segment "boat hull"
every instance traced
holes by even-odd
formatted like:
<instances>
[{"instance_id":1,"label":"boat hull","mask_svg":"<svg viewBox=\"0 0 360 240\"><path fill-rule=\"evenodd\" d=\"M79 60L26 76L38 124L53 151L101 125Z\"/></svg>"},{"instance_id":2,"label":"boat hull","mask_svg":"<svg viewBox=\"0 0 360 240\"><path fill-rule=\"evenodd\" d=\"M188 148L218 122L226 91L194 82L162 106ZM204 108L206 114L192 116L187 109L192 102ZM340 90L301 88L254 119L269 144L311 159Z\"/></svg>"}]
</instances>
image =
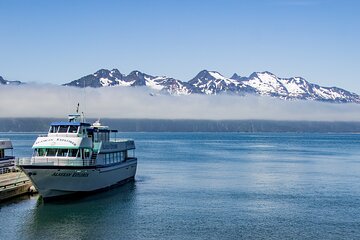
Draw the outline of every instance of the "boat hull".
<instances>
[{"instance_id":1,"label":"boat hull","mask_svg":"<svg viewBox=\"0 0 360 240\"><path fill-rule=\"evenodd\" d=\"M106 166L80 167L64 166L52 166L30 165L22 165L21 168L31 180L44 200L57 198L75 194L84 194L99 191L111 187L115 185L119 185L133 179L136 173L137 165L137 159L123 163Z\"/></svg>"}]
</instances>

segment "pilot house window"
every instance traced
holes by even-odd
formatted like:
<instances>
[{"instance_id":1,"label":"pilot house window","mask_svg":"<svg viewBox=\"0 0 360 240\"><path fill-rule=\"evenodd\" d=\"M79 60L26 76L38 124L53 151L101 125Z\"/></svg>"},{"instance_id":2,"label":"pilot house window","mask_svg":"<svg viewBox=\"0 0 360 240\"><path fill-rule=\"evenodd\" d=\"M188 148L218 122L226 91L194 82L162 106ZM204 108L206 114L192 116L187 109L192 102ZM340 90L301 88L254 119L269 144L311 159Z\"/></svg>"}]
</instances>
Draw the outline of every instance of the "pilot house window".
<instances>
[{"instance_id":1,"label":"pilot house window","mask_svg":"<svg viewBox=\"0 0 360 240\"><path fill-rule=\"evenodd\" d=\"M58 126L51 126L50 131L48 132L52 133L56 133L58 130Z\"/></svg>"},{"instance_id":2,"label":"pilot house window","mask_svg":"<svg viewBox=\"0 0 360 240\"><path fill-rule=\"evenodd\" d=\"M69 133L77 133L78 131L78 126L70 126L69 129Z\"/></svg>"},{"instance_id":3,"label":"pilot house window","mask_svg":"<svg viewBox=\"0 0 360 240\"><path fill-rule=\"evenodd\" d=\"M61 133L67 133L68 130L68 126L60 126L58 132Z\"/></svg>"}]
</instances>

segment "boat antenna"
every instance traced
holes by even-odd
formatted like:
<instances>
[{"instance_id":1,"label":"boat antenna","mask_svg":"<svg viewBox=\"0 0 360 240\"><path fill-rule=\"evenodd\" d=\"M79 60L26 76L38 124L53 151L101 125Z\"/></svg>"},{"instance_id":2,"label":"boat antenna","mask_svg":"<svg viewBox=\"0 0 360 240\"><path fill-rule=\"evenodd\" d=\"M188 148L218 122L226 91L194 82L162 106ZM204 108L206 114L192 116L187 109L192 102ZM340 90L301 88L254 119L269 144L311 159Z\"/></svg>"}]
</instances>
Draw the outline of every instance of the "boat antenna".
<instances>
[{"instance_id":1,"label":"boat antenna","mask_svg":"<svg viewBox=\"0 0 360 240\"><path fill-rule=\"evenodd\" d=\"M77 104L76 113L79 113L79 103Z\"/></svg>"},{"instance_id":2,"label":"boat antenna","mask_svg":"<svg viewBox=\"0 0 360 240\"><path fill-rule=\"evenodd\" d=\"M85 122L85 116L83 111L82 114L82 122Z\"/></svg>"}]
</instances>

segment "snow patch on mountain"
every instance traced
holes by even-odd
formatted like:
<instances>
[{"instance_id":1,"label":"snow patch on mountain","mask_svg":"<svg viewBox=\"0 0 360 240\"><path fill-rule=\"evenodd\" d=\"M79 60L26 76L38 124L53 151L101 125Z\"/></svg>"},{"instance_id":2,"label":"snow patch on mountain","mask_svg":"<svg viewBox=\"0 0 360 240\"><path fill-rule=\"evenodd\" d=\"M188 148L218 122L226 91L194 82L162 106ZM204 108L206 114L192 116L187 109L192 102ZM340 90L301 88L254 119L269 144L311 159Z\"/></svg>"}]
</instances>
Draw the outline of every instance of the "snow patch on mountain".
<instances>
[{"instance_id":1,"label":"snow patch on mountain","mask_svg":"<svg viewBox=\"0 0 360 240\"><path fill-rule=\"evenodd\" d=\"M299 94L303 94L307 92L306 90L307 86L303 79L296 77L297 78L285 79L279 79L279 80L286 89L290 97L298 96Z\"/></svg>"},{"instance_id":2,"label":"snow patch on mountain","mask_svg":"<svg viewBox=\"0 0 360 240\"><path fill-rule=\"evenodd\" d=\"M261 72L257 73L253 73L248 80L241 82L244 84L255 89L255 91L262 95L286 96L288 93L287 89L284 86L275 75L269 72Z\"/></svg>"}]
</instances>

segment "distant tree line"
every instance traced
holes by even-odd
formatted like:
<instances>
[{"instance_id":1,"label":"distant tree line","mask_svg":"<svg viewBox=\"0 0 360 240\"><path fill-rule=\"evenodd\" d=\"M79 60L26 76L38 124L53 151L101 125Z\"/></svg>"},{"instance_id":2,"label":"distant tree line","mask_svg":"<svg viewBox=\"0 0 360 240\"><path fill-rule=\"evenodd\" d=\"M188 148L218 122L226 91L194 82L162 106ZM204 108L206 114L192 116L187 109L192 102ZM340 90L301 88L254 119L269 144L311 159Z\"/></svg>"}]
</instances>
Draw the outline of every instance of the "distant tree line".
<instances>
[{"instance_id":1,"label":"distant tree line","mask_svg":"<svg viewBox=\"0 0 360 240\"><path fill-rule=\"evenodd\" d=\"M282 121L260 120L184 120L130 119L102 119L101 123L123 132L316 132L329 133L333 132L356 133L360 132L360 122L335 122L313 121ZM48 131L50 123L54 121L64 120L62 119L48 118L0 118L0 132L44 132ZM97 119L87 119L91 123Z\"/></svg>"}]
</instances>

